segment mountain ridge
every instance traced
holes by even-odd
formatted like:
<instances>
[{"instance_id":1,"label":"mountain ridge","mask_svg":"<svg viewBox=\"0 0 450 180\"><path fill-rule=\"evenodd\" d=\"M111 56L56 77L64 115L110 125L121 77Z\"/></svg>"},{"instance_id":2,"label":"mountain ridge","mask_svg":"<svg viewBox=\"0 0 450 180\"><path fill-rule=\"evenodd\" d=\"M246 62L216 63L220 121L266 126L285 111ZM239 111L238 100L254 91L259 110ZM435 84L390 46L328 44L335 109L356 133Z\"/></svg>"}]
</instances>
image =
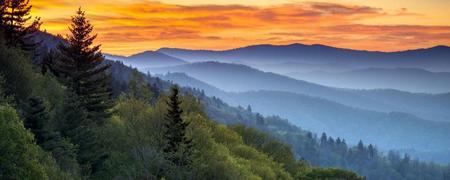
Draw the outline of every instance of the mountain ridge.
<instances>
[{"instance_id":1,"label":"mountain ridge","mask_svg":"<svg viewBox=\"0 0 450 180\"><path fill-rule=\"evenodd\" d=\"M233 62L247 64L268 64L292 62L302 63L323 64L327 63L345 65L351 65L359 68L376 67L394 67L423 68L432 71L450 71L450 60L447 59L450 57L450 47L441 45L428 48L391 52L365 51L339 48L322 45L307 45L301 44L279 45L264 45L256 45L220 51L206 50L195 50L171 48L162 48L156 51L191 62L211 61L226 62L228 63Z\"/></svg>"}]
</instances>

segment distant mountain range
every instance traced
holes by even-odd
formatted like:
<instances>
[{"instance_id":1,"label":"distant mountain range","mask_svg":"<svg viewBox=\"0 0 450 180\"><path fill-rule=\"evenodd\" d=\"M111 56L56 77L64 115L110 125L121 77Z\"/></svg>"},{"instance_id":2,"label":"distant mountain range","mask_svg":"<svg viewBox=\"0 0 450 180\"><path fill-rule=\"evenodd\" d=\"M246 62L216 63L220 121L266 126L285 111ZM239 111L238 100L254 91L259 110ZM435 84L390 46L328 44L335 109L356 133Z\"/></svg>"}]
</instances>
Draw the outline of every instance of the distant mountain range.
<instances>
[{"instance_id":1,"label":"distant mountain range","mask_svg":"<svg viewBox=\"0 0 450 180\"><path fill-rule=\"evenodd\" d=\"M386 149L414 149L419 152L436 150L437 152L442 151L450 152L450 139L446 138L450 133L450 123L446 122L431 122L406 113L394 112L385 113L351 107L322 98L314 97L303 94L279 91L272 91L264 90L244 92L226 92L200 80L190 77L183 73L171 73L158 76L165 80L172 81L183 86L198 88L204 90L207 95L215 96L234 106L243 106L250 105L254 111L260 112L264 115L270 115L277 114L304 128L318 133L325 132L337 137L343 137L350 142L355 143L361 139L365 142L377 144L377 146ZM362 94L367 92L358 92Z\"/></svg>"},{"instance_id":2,"label":"distant mountain range","mask_svg":"<svg viewBox=\"0 0 450 180\"><path fill-rule=\"evenodd\" d=\"M185 61L168 55L155 51L146 51L144 52L129 56L121 56L106 54L104 54L107 59L113 60L120 61L126 65L138 68L139 69L151 67L158 67L171 66L183 64L188 63Z\"/></svg>"},{"instance_id":3,"label":"distant mountain range","mask_svg":"<svg viewBox=\"0 0 450 180\"><path fill-rule=\"evenodd\" d=\"M450 71L450 47L446 46L438 46L430 48L395 52L364 51L338 48L328 46L320 45L289 44L291 45L257 45L222 51L196 50L169 48L164 48L157 50L159 52L191 62L210 61L215 61L231 63L254 64L258 65L267 64L297 63L316 64L330 64L344 66L349 66L359 68L377 67L382 68L393 68L397 67L408 68L421 68L433 71Z\"/></svg>"},{"instance_id":4,"label":"distant mountain range","mask_svg":"<svg viewBox=\"0 0 450 180\"><path fill-rule=\"evenodd\" d=\"M412 92L441 93L450 92L450 72L439 72L439 73L427 71L422 69L402 68L387 69L385 68L367 68L365 69L361 69L342 72L327 72L321 71L307 72L299 72L287 73L286 75L293 78L330 86L337 87L357 89L394 89Z\"/></svg>"},{"instance_id":5,"label":"distant mountain range","mask_svg":"<svg viewBox=\"0 0 450 180\"><path fill-rule=\"evenodd\" d=\"M326 72L339 73L364 68L416 68L416 66L433 71L448 71L448 47L442 46L426 49L390 53L348 50L319 45L308 45L294 44L284 46L260 45L247 47L226 51L203 51L172 49L164 48L157 51L148 51L127 57L123 56L116 56L105 54L108 59L120 61L127 65L139 68L141 71L154 73L183 72L187 74L175 73L160 77L164 79L171 80L181 85L204 89L207 94L216 96L233 105L251 105L254 111L267 115L278 115L298 124L306 129L310 129L319 132L326 131L329 135L343 137L352 142L362 139L366 143L373 143L384 149L415 149L418 153L438 151L446 153L450 151L450 124L450 93L440 94L409 93L395 90L357 90L336 88L312 83L269 72L265 72L243 65L229 63L239 63L260 67L264 66L271 71L276 67L287 72L309 72L328 68ZM59 38L45 33L38 37L53 47L63 41ZM112 67L111 72L122 78L130 78L121 69ZM207 62L201 63L189 63L209 60L219 61L228 63ZM398 58L391 61L383 58L384 56ZM414 57L414 53L419 54L408 62L407 57ZM122 87L119 82L115 87ZM305 71L298 71L303 67Z\"/></svg>"},{"instance_id":6,"label":"distant mountain range","mask_svg":"<svg viewBox=\"0 0 450 180\"><path fill-rule=\"evenodd\" d=\"M160 68L146 69L145 72L149 71L151 73L164 74L168 72L182 72L192 77L209 84L221 90L229 92L243 92L263 90L272 91L279 91L295 93L321 98L336 102L347 106L369 110L383 112L390 112L395 111L409 113L413 114L428 120L450 122L450 101L447 101L449 94L418 94L392 90L369 90L365 91L335 88L316 84L291 78L277 74L265 72L246 66L237 64L230 64L214 62L206 62L202 63L196 63Z\"/></svg>"}]
</instances>

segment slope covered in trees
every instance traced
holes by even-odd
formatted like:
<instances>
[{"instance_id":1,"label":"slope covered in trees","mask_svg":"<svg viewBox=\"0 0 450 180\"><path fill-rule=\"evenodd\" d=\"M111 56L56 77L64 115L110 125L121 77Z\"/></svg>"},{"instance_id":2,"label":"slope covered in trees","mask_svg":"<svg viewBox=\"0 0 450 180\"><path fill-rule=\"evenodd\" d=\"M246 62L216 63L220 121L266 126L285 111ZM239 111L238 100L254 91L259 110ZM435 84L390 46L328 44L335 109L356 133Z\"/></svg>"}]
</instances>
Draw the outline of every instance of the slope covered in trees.
<instances>
[{"instance_id":1,"label":"slope covered in trees","mask_svg":"<svg viewBox=\"0 0 450 180\"><path fill-rule=\"evenodd\" d=\"M119 69L110 69L104 62L98 46L90 46L96 36L91 36L92 27L84 17L84 12L80 10L72 19L71 34L66 40L70 43L60 45L59 51L50 51L42 65L31 66L36 57L16 47L8 47L0 40L0 130L2 135L0 139L0 179L318 179L363 179L356 174L347 170L314 168L304 161L296 160L289 147L273 139L266 139L263 145L256 146L239 133L243 130L213 122L204 111L201 102L195 97L185 93L178 95L167 96L165 91L157 84L152 85L144 80L148 77L136 72L131 72L126 86L117 79L110 82L108 73ZM181 143L190 151L189 155L183 153L174 160L172 152L180 147L172 145ZM165 126L169 122L180 127L175 129L171 126ZM183 163L178 162L179 157L188 159ZM3 33L0 38L12 38ZM44 66L48 71L41 71ZM121 85L115 88L110 85ZM29 1L21 1L26 5ZM115 93L114 99L111 93Z\"/></svg>"}]
</instances>

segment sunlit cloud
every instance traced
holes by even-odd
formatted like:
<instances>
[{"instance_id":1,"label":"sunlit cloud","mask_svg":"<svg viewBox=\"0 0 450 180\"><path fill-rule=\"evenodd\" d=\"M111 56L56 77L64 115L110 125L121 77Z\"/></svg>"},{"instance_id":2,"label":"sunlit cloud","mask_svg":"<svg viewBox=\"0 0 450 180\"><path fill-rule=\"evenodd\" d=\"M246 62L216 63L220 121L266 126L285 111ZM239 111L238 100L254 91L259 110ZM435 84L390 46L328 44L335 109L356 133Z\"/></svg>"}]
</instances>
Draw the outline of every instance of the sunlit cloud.
<instances>
[{"instance_id":1,"label":"sunlit cloud","mask_svg":"<svg viewBox=\"0 0 450 180\"><path fill-rule=\"evenodd\" d=\"M85 1L79 0L57 0L39 1L35 0L33 6L33 15L41 16L44 22L43 28L54 34L66 34L70 18L80 6L86 11L88 17L95 27L95 31L98 35L97 43L102 43L103 52L126 55L146 50L157 49L163 47L173 47L203 49L225 49L254 44L266 43L281 44L291 43L324 44L346 48L391 51L431 46L439 44L450 45L449 26L405 25L401 22L390 25L384 25L369 23L375 19L410 18L425 17L425 15L413 12L406 8L402 8L391 11L376 7L342 3L307 2L295 2L261 6L257 6L245 4L217 5L180 5L144 0L125 1L117 0L106 1L96 0Z\"/></svg>"}]
</instances>

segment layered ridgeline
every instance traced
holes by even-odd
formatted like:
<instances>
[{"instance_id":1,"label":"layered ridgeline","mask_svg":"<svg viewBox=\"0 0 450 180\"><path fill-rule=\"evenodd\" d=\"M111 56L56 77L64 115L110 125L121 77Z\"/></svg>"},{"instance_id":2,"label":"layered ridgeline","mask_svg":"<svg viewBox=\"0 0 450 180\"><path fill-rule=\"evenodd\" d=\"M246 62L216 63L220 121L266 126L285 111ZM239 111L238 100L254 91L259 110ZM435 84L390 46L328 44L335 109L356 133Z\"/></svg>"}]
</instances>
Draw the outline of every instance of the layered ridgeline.
<instances>
[{"instance_id":1,"label":"layered ridgeline","mask_svg":"<svg viewBox=\"0 0 450 180\"><path fill-rule=\"evenodd\" d=\"M178 83L182 85L203 89L207 95L216 96L233 105L250 105L254 111L267 115L278 114L284 118L288 118L291 122L314 132L326 132L336 137L343 137L351 143L355 143L361 139L367 142L372 143L385 150L391 149L416 150L416 152L412 151L416 157L446 164L450 158L447 154L449 143L447 138L449 131L449 123L445 122L434 122L421 119L410 114L402 113L385 113L355 108L324 99L301 94L279 91L270 91L264 90L236 93L225 92L213 86L188 76L183 73L170 73L160 78ZM381 100L389 99L391 100L399 97L406 98L415 95L406 93L407 96L401 96L402 92L393 91L369 92L357 91L357 93ZM392 97L386 96L390 94Z\"/></svg>"},{"instance_id":2,"label":"layered ridgeline","mask_svg":"<svg viewBox=\"0 0 450 180\"><path fill-rule=\"evenodd\" d=\"M144 52L129 56L121 56L105 54L105 58L112 60L120 61L126 65L138 68L160 67L169 66L179 65L187 63L186 61L155 51L146 51Z\"/></svg>"},{"instance_id":3,"label":"layered ridgeline","mask_svg":"<svg viewBox=\"0 0 450 180\"><path fill-rule=\"evenodd\" d=\"M241 126L232 126L240 132L244 134L244 140L257 147L263 147L266 138L274 138L282 141L290 145L285 147L285 150L292 148L296 158L306 160L314 165L325 167L340 167L355 171L369 179L443 179L448 167L419 161L414 158L400 154L394 151L387 153L383 153L374 145L365 144L362 142L355 146L346 143L346 140L339 138L333 138L326 135L317 135L293 125L286 120L276 116L263 116L250 107L233 107L228 105L216 97L208 97L206 91L215 91L219 93L226 93L205 83L181 74L175 73L169 76L176 76L179 78L170 78L169 82L154 77L146 76L145 78L154 89L164 89L170 87L170 82L175 82L176 79L182 79L180 85L189 84L186 86L191 88L183 88L183 92L191 94L200 99L206 112L210 118L221 123L230 124L242 124L248 127L252 127L268 133L268 135L261 134L254 130L245 128ZM131 77L132 71L120 64L115 63L112 67L114 79L121 79L121 81L127 81L126 77ZM127 84L124 82L116 82L116 84ZM267 144L264 146L276 146L273 144ZM194 85L204 90L193 88ZM246 139L251 136L253 139Z\"/></svg>"},{"instance_id":4,"label":"layered ridgeline","mask_svg":"<svg viewBox=\"0 0 450 180\"><path fill-rule=\"evenodd\" d=\"M180 117L189 124L185 130L186 136L192 144L188 147L190 154L183 156L188 165L175 165L170 155L163 150L166 146L165 136L170 128L165 126L169 107L166 103L168 98L165 92L154 89L145 79L152 79L155 85L171 85L166 82L146 77L122 65L113 65L111 71L129 73L130 79L123 77L113 79L114 84L121 84L125 78L128 83L123 92L117 91L113 115L100 126L90 124L79 127L74 131L69 131L63 127L77 125L86 116L85 109L81 108L79 100L50 74L43 75L39 72L34 72L29 61L21 51L7 48L0 44L0 65L8 64L12 66L1 66L0 71L18 73L25 70L20 79L10 79L18 77L1 77L0 95L0 129L3 134L0 138L1 156L2 161L0 175L2 179L157 179L313 179L337 178L342 179L362 179L352 172L338 169L313 168L305 161L298 161L288 146L261 132L241 126L228 126L215 123L205 114L202 106L197 99L189 95L177 96L181 102L180 107L183 111ZM24 107L16 105L14 99L23 99L22 94L9 94L12 87L28 92L31 99ZM89 145L89 152L81 151L80 147L85 147ZM13 82L19 80L11 86L5 85L4 81ZM96 140L85 142L76 140L80 138ZM24 117L18 116L19 112L24 112ZM85 129L90 131L87 135Z\"/></svg>"},{"instance_id":5,"label":"layered ridgeline","mask_svg":"<svg viewBox=\"0 0 450 180\"><path fill-rule=\"evenodd\" d=\"M241 92L263 90L288 92L318 97L356 108L384 112L391 112L395 111L408 113L416 115L424 119L435 121L448 121L450 116L450 105L446 98L447 94L417 94L399 91L389 90L369 90L363 91L333 88L295 79L269 72L264 72L244 65L212 62L205 62L203 63L197 63L161 68L153 68L144 70L145 72L148 70L154 73L164 74L168 72L183 72L192 77L212 85L222 90L229 92Z\"/></svg>"},{"instance_id":6,"label":"layered ridgeline","mask_svg":"<svg viewBox=\"0 0 450 180\"><path fill-rule=\"evenodd\" d=\"M271 137L282 140L292 146L294 153L297 158L306 159L314 165L326 167L341 167L353 170L371 179L401 179L408 176L411 179L440 179L441 176L445 168L437 165L422 163L418 161L413 157L405 156L394 152L384 153L373 145L370 148L367 142L366 145L359 144L359 147L348 144L342 139L327 137L325 142L323 135L316 135L303 130L289 123L288 121L275 116L263 117L253 106L235 108L228 105L221 100L216 97L222 97L236 96L237 100L240 98L239 93L228 93L195 79L180 73L172 73L161 78L169 80L169 82L156 78L145 76L145 79L156 89L165 89L170 87L170 82L176 82L183 86L192 87L183 89L184 92L188 92L200 98L209 117L219 122L227 124L242 124L262 130L268 133ZM131 77L132 71L119 63L115 63L112 67L113 76L122 82L116 82L116 84L127 84L126 81ZM441 156L433 160L437 161L446 156ZM429 169L425 174L421 169ZM208 97L208 95L215 95L215 97ZM343 124L338 126L343 129ZM404 169L410 169L405 172ZM418 168L412 167L417 165ZM191 89L195 87L198 89Z\"/></svg>"},{"instance_id":7,"label":"layered ridgeline","mask_svg":"<svg viewBox=\"0 0 450 180\"><path fill-rule=\"evenodd\" d=\"M97 35L91 35L93 28L80 8L72 19L66 41L54 47L30 48L37 44L30 40L31 32L29 27L21 27L28 20L31 7L28 0L0 3L0 130L2 134L0 138L0 179L356 179L364 179L355 173L340 169L313 167L303 160L297 160L289 147L262 132L242 126L229 126L213 122L205 113L201 103L194 96L187 94L179 94L178 87L173 86L169 95L161 85L169 83L155 80L154 85L146 81L151 78L120 64L113 65L105 60L100 52L100 46L93 43ZM122 70L128 71L128 77L116 76ZM443 171L435 176L443 178ZM37 26L41 23L37 20L32 25ZM7 33L3 33L5 26L9 27ZM5 13L9 20L3 22ZM39 51L36 57L34 51Z\"/></svg>"},{"instance_id":8,"label":"layered ridgeline","mask_svg":"<svg viewBox=\"0 0 450 180\"><path fill-rule=\"evenodd\" d=\"M285 75L297 79L335 87L358 89L394 89L412 92L433 93L445 93L450 92L450 72L432 72L421 69L405 68L364 68L366 69L361 69L336 72L327 72L327 69L308 72L290 71Z\"/></svg>"},{"instance_id":9,"label":"layered ridgeline","mask_svg":"<svg viewBox=\"0 0 450 180\"><path fill-rule=\"evenodd\" d=\"M430 48L395 52L387 52L365 51L338 48L327 46L319 45L290 44L292 45L257 45L221 51L200 50L196 50L169 48L162 48L157 51L175 57L186 60L190 62L211 61L215 61L231 63L238 63L262 65L280 65L284 63L288 63L285 68L297 69L297 67L302 68L303 64L316 65L330 68L335 67L339 69L372 67L387 68L403 67L404 68L424 68L433 71L450 71L450 63L447 58L450 57L450 47L446 46L438 46ZM299 62L298 66L294 65Z\"/></svg>"}]
</instances>

